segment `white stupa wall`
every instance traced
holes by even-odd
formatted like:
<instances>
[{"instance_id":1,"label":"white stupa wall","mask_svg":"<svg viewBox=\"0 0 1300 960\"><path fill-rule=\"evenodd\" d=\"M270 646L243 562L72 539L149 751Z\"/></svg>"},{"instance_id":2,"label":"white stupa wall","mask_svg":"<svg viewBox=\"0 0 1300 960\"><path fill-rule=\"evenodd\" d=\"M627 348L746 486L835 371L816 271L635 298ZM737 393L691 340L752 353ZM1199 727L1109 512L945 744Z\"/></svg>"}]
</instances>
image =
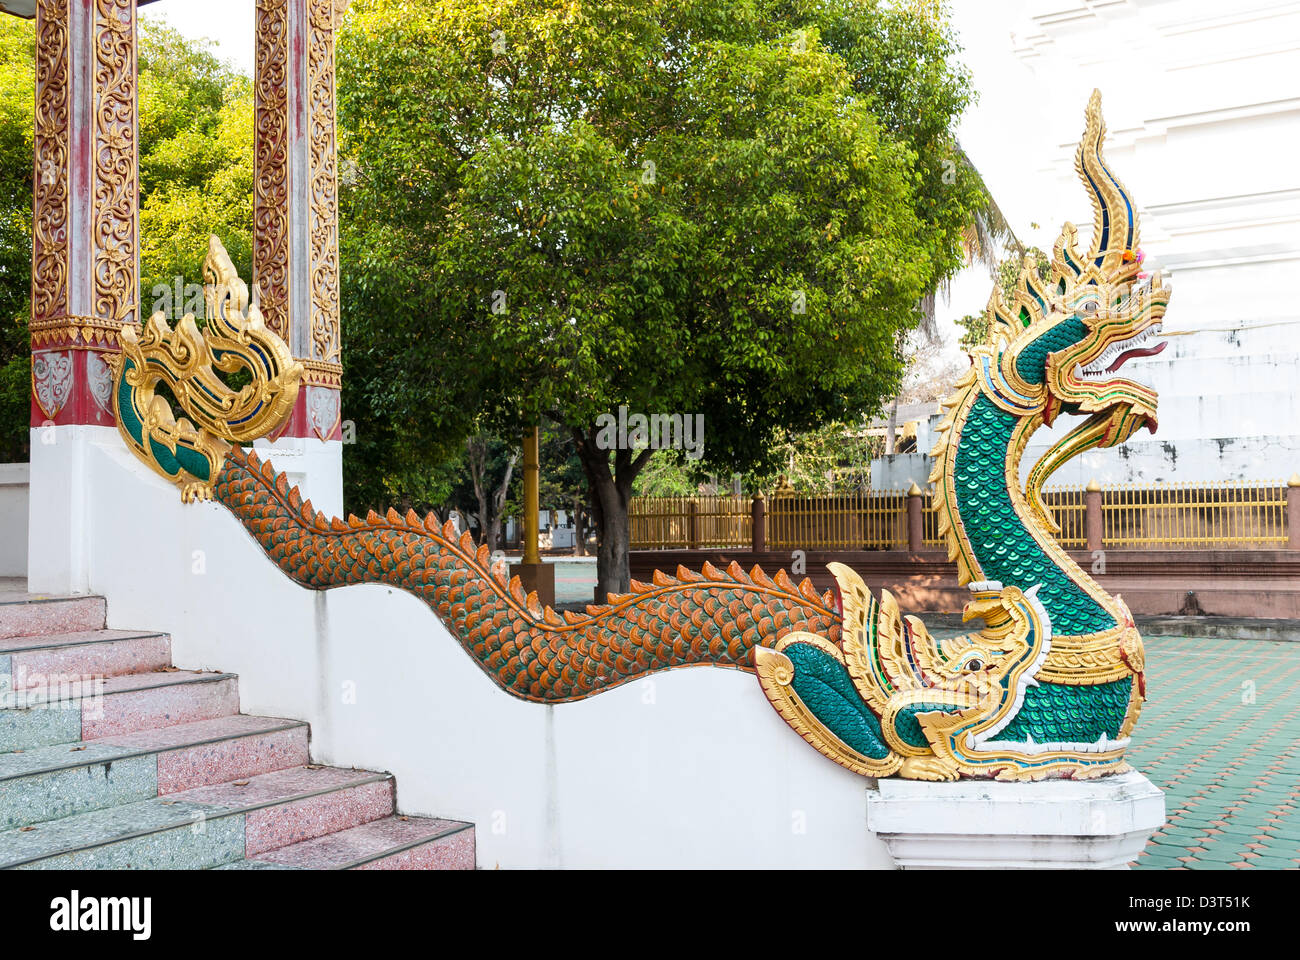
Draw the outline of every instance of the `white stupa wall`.
<instances>
[{"instance_id":1,"label":"white stupa wall","mask_svg":"<svg viewBox=\"0 0 1300 960\"><path fill-rule=\"evenodd\" d=\"M1173 290L1164 330L1175 334L1162 355L1126 364L1125 373L1159 389L1159 432L1139 435L1120 448L1089 453L1062 468L1053 483L1245 480L1282 480L1300 469L1300 313L1293 279L1300 275L1300 163L1300 2L1243 1L1232 6L1201 0L1006 0L994 18L982 0L958 0L953 13L980 100L962 119L960 138L1020 238L1049 250L1065 220L1078 224L1083 244L1091 230L1091 208L1073 170L1073 156L1090 90L1100 88L1108 127L1107 157L1138 203L1147 266L1165 271ZM975 268L954 287L954 299L943 312L948 320L981 310L990 284ZM1025 458L1032 463L1070 424L1037 435Z\"/></svg>"}]
</instances>

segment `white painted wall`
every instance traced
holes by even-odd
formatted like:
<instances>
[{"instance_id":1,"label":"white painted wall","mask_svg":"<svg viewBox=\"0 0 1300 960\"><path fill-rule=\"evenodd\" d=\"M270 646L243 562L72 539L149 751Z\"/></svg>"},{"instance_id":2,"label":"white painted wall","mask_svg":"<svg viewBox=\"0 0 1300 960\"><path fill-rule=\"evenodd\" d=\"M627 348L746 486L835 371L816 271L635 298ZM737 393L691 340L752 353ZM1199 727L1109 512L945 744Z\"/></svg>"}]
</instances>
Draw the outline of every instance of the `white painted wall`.
<instances>
[{"instance_id":1,"label":"white painted wall","mask_svg":"<svg viewBox=\"0 0 1300 960\"><path fill-rule=\"evenodd\" d=\"M213 504L181 505L178 492L138 464L111 428L87 428L47 448L71 470L79 462L87 501L88 584L108 598L109 626L169 630L177 666L238 672L243 711L304 719L312 724L312 755L320 762L393 771L402 811L475 821L480 867L891 867L889 851L866 827L868 782L821 757L788 728L769 706L752 675L716 668L687 669L654 676L579 703L545 706L519 701L495 686L420 600L376 584L319 592L301 589L280 573L224 507Z\"/></svg>"},{"instance_id":2,"label":"white painted wall","mask_svg":"<svg viewBox=\"0 0 1300 960\"><path fill-rule=\"evenodd\" d=\"M28 524L30 467L25 463L0 464L0 577L26 577L28 562Z\"/></svg>"}]
</instances>

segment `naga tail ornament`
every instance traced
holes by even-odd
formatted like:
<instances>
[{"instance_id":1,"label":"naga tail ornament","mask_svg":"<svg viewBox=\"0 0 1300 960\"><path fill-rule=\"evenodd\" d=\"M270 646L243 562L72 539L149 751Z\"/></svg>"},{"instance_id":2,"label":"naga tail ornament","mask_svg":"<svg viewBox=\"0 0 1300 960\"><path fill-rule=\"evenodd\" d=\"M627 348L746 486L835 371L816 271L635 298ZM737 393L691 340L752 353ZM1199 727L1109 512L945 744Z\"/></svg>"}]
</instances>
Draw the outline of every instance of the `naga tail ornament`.
<instances>
[{"instance_id":1,"label":"naga tail ornament","mask_svg":"<svg viewBox=\"0 0 1300 960\"><path fill-rule=\"evenodd\" d=\"M589 606L587 614L557 613L524 593L518 577L506 578L502 562L493 567L487 546L476 546L468 533L457 538L453 525L389 511L386 517L327 519L254 454L232 449L214 488L214 499L229 508L277 566L298 584L314 590L359 583L384 583L413 593L433 609L469 654L503 690L526 699L550 703L581 699L646 674L682 666L709 665L752 670L753 649L799 629L834 638L839 634L830 595L819 595L807 580L797 586L782 572L771 580L756 567L749 576L734 562L724 573L707 564L701 574L680 569L675 578L657 572L651 584L633 583L630 594L610 596L608 604Z\"/></svg>"},{"instance_id":2,"label":"naga tail ornament","mask_svg":"<svg viewBox=\"0 0 1300 960\"><path fill-rule=\"evenodd\" d=\"M239 446L288 412L301 374L280 341L250 315L219 323L204 339L185 321L175 335L151 318L148 337L127 351L116 383L123 437L142 460L181 484L187 495L209 495L229 509L281 571L309 590L380 582L411 592L427 603L493 681L512 695L541 703L583 699L650 672L706 664L754 672L764 696L797 733L828 758L863 775L929 779L1091 777L1124 770L1124 751L1145 695L1143 648L1129 611L1078 566L1055 538L1056 526L1041 496L1042 485L1058 466L1087 449L1121 443L1141 427L1156 428L1156 393L1118 373L1128 359L1160 352L1159 329L1170 291L1142 271L1136 205L1104 159L1100 95L1093 93L1075 165L1095 211L1089 251L1079 253L1074 225L1065 224L1045 278L1028 261L1008 298L996 286L987 307L990 340L972 351L972 365L947 400L932 472L941 534L971 596L963 615L984 625L960 637L936 640L917 617L904 616L888 591L875 598L852 569L831 563L839 598L737 566L663 574L579 615L545 608L491 562L487 549L413 513L333 520L313 511L286 479ZM1033 465L1023 486L1021 460L1031 435L1064 413L1083 421ZM224 392L204 370L230 370L236 356L254 364L252 389ZM159 379L171 386L178 404L201 425L173 419L151 390ZM240 298L233 272L217 262L212 273ZM254 429L233 424L249 411L259 418Z\"/></svg>"}]
</instances>

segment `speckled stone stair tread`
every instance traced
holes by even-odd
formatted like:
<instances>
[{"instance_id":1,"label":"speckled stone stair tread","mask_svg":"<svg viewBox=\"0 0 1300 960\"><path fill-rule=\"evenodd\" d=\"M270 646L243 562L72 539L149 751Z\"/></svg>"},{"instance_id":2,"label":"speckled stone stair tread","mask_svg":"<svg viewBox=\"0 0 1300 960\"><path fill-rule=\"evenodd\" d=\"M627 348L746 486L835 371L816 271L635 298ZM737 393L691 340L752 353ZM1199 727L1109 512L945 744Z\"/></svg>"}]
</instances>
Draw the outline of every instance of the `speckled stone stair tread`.
<instances>
[{"instance_id":1,"label":"speckled stone stair tread","mask_svg":"<svg viewBox=\"0 0 1300 960\"><path fill-rule=\"evenodd\" d=\"M294 805L318 799L339 801L339 794L375 786L387 789L387 800L376 815L373 809L360 810L358 820L391 814L392 780L388 774L323 767L303 767L273 772L235 782L196 788L167 796L113 806L0 833L0 867L39 866L70 867L155 865L160 850L164 859L189 847L194 854L192 860L173 865L191 867L213 866L245 857L246 818L261 811L270 811L263 819L268 823L278 816L292 817ZM346 804L332 803L330 809L341 809L347 814ZM170 836L180 831L191 838Z\"/></svg>"},{"instance_id":2,"label":"speckled stone stair tread","mask_svg":"<svg viewBox=\"0 0 1300 960\"><path fill-rule=\"evenodd\" d=\"M74 647L88 644L121 642L125 640L167 637L166 633L144 630L108 629L91 629L62 633L30 635L23 635L0 638L0 655L8 655L13 653L54 648Z\"/></svg>"},{"instance_id":3,"label":"speckled stone stair tread","mask_svg":"<svg viewBox=\"0 0 1300 960\"><path fill-rule=\"evenodd\" d=\"M51 745L0 755L0 829L19 827L185 789L307 763L308 757L308 726L300 721L235 715L135 732L101 740Z\"/></svg>"},{"instance_id":4,"label":"speckled stone stair tread","mask_svg":"<svg viewBox=\"0 0 1300 960\"><path fill-rule=\"evenodd\" d=\"M104 598L95 596L64 598L42 596L13 592L0 596L0 637L5 638L26 635L38 635L102 629L105 625L106 613L106 602Z\"/></svg>"},{"instance_id":5,"label":"speckled stone stair tread","mask_svg":"<svg viewBox=\"0 0 1300 960\"><path fill-rule=\"evenodd\" d=\"M310 764L310 727L300 720L240 715L238 678L235 674L172 669L171 635L160 631L106 628L106 604L102 597L36 597L13 589L0 591L0 823L0 868L153 869L293 869L302 866L417 869L474 866L473 825L395 816L395 783L390 774ZM307 846L333 835L342 837L335 843ZM287 863L269 860L283 848Z\"/></svg>"},{"instance_id":6,"label":"speckled stone stair tread","mask_svg":"<svg viewBox=\"0 0 1300 960\"><path fill-rule=\"evenodd\" d=\"M7 709L22 710L60 700L76 700L99 696L108 696L191 683L212 683L237 680L237 675L228 673L176 670L172 671L155 671L100 678L91 678L83 682L70 683L52 688L52 693L64 695L49 696L50 690L43 689L14 691L12 705Z\"/></svg>"},{"instance_id":7,"label":"speckled stone stair tread","mask_svg":"<svg viewBox=\"0 0 1300 960\"><path fill-rule=\"evenodd\" d=\"M106 630L39 637L11 638L0 643L8 646L0 648L0 674L9 674L9 686L20 689L82 677L106 677L165 670L171 665L171 639L169 635Z\"/></svg>"},{"instance_id":8,"label":"speckled stone stair tread","mask_svg":"<svg viewBox=\"0 0 1300 960\"><path fill-rule=\"evenodd\" d=\"M4 699L5 708L0 710L0 752L109 736L236 714L239 707L238 678L232 674L182 671L142 673L66 685L17 691Z\"/></svg>"},{"instance_id":9,"label":"speckled stone stair tread","mask_svg":"<svg viewBox=\"0 0 1300 960\"><path fill-rule=\"evenodd\" d=\"M449 868L472 869L474 865L473 825L467 822L432 818L391 816L349 829L283 847L221 868L226 869L304 869L327 870L399 868L413 866L408 861L415 860L417 868Z\"/></svg>"}]
</instances>

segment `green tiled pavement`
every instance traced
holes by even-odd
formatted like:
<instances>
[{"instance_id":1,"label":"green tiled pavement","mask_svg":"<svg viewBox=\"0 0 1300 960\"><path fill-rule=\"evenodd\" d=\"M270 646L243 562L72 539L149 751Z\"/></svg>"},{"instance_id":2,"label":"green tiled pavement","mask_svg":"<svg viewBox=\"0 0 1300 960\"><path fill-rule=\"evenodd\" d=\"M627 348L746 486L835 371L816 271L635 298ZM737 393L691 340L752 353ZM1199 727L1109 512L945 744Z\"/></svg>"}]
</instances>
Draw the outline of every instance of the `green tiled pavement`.
<instances>
[{"instance_id":1,"label":"green tiled pavement","mask_svg":"<svg viewBox=\"0 0 1300 960\"><path fill-rule=\"evenodd\" d=\"M1300 643L1198 638L1154 637L1146 639L1148 698L1128 753L1129 761L1165 792L1169 822L1158 832L1134 866L1138 869L1300 869Z\"/></svg>"}]
</instances>

